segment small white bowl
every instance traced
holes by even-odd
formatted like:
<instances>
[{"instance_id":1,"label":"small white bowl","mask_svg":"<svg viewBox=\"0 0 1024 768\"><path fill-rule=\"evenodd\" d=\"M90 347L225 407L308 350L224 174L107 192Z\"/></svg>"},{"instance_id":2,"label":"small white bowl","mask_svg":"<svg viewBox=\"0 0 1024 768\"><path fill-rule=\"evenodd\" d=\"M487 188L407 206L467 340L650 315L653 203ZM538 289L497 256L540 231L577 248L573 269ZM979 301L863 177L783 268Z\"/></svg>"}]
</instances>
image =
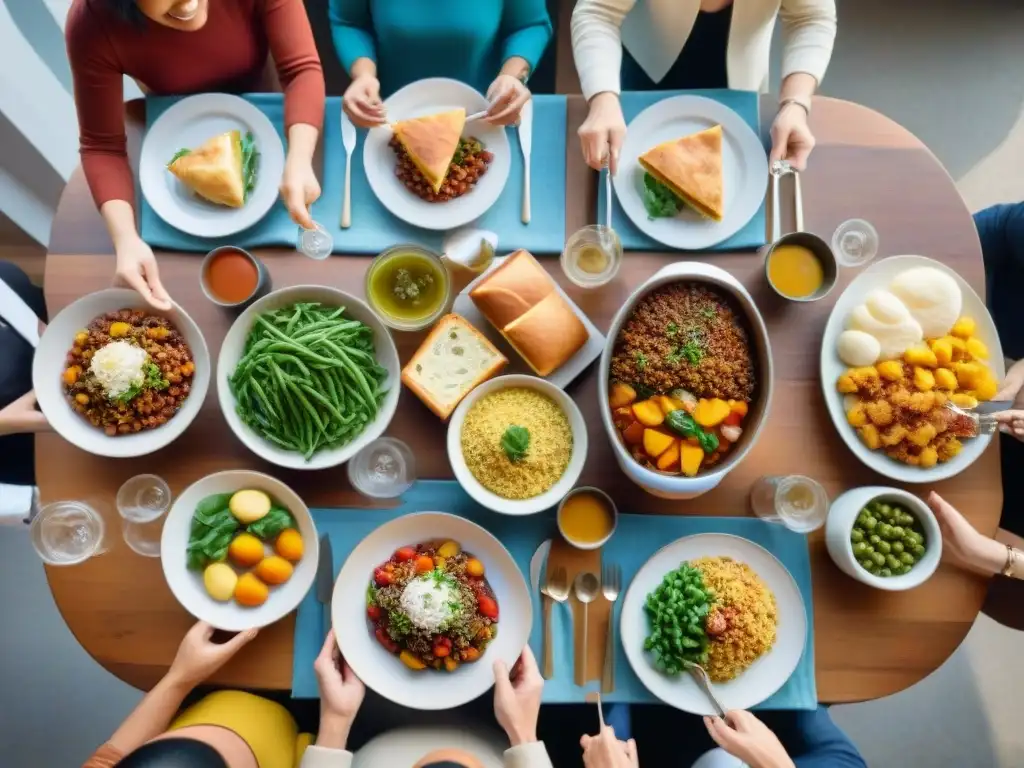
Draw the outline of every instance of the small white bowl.
<instances>
[{"instance_id":1,"label":"small white bowl","mask_svg":"<svg viewBox=\"0 0 1024 768\"><path fill-rule=\"evenodd\" d=\"M582 486L574 489L567 494L559 504L557 514L557 523L559 531L565 541L575 548L583 550L592 550L601 548L612 536L617 528L618 517L619 513L616 505L610 496L601 489L591 486ZM607 505L612 515L612 525L607 535L595 542L582 542L569 537L562 526L562 515L565 504L572 497L579 494L589 494L602 498Z\"/></svg>"},{"instance_id":2,"label":"small white bowl","mask_svg":"<svg viewBox=\"0 0 1024 768\"><path fill-rule=\"evenodd\" d=\"M396 412L400 391L400 366L397 350L390 333L376 313L363 301L343 291L325 286L305 285L279 289L259 299L244 310L233 323L223 342L218 360L216 382L218 398L225 420L242 443L257 455L267 461L286 468L313 470L328 468L343 464L365 446L383 434ZM307 462L301 454L285 450L264 439L243 422L236 411L236 403L228 382L244 352L245 343L257 315L286 306L298 302L319 302L328 306L345 306L347 317L363 322L373 330L376 361L389 372L384 384L387 394L374 420L354 439L341 447L319 451Z\"/></svg>"},{"instance_id":3,"label":"small white bowl","mask_svg":"<svg viewBox=\"0 0 1024 768\"><path fill-rule=\"evenodd\" d=\"M876 588L889 591L904 591L921 585L931 577L940 563L942 548L942 533L937 521L927 504L911 493L896 488L875 486L852 489L841 495L832 503L826 523L826 542L829 553L836 565L848 575L863 583ZM850 535L856 518L867 503L875 500L899 504L906 507L917 518L924 532L926 552L923 558L906 574L888 577L875 576L864 569L854 557Z\"/></svg>"},{"instance_id":4,"label":"small white bowl","mask_svg":"<svg viewBox=\"0 0 1024 768\"><path fill-rule=\"evenodd\" d=\"M126 458L146 455L165 447L182 434L201 410L211 381L212 362L201 331L189 315L175 303L169 312L158 311L148 307L142 297L132 289L110 288L83 296L66 307L51 320L41 338L34 357L32 370L33 386L40 409L53 429L72 445L95 455L114 458ZM73 410L65 397L61 376L67 363L66 356L72 348L75 334L84 329L96 318L108 312L131 308L168 319L182 335L189 347L195 367L190 386L190 392L179 410L162 426L113 437L107 436L101 428L95 427Z\"/></svg>"},{"instance_id":5,"label":"small white bowl","mask_svg":"<svg viewBox=\"0 0 1024 768\"><path fill-rule=\"evenodd\" d=\"M526 375L507 375L488 380L471 391L457 407L450 420L447 436L447 448L449 460L456 478L465 491L479 504L498 513L512 515L526 515L535 514L555 506L573 487L581 474L586 458L588 446L587 428L578 406L564 391L546 380ZM573 447L569 463L561 478L547 491L530 499L516 500L506 499L488 490L473 476L464 459L461 442L462 427L469 409L484 395L509 387L523 387L533 389L549 397L560 407L567 417L573 437Z\"/></svg>"},{"instance_id":6,"label":"small white bowl","mask_svg":"<svg viewBox=\"0 0 1024 768\"><path fill-rule=\"evenodd\" d=\"M312 585L316 576L319 556L319 540L315 526L307 506L291 488L269 475L247 470L228 470L209 475L193 483L176 498L165 520L161 538L160 558L166 581L179 603L198 620L202 620L221 630L238 632L270 625L295 610ZM186 566L186 550L194 514L199 501L213 494L233 492L244 489L262 490L287 509L295 520L304 544L303 557L295 566L292 576L283 584L271 587L267 601L259 607L244 607L234 601L216 602L205 590L202 572L189 571ZM241 574L243 569L235 568L236 573Z\"/></svg>"}]
</instances>

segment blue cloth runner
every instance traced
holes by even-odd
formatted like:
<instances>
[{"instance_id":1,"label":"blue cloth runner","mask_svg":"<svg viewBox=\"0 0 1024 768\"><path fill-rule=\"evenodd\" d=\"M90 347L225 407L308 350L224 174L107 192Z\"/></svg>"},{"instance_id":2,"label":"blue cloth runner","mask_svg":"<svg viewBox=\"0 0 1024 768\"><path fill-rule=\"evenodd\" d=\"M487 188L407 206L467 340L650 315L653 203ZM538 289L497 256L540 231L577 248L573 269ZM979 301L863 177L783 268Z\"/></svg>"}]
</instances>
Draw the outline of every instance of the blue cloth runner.
<instances>
[{"instance_id":1,"label":"blue cloth runner","mask_svg":"<svg viewBox=\"0 0 1024 768\"><path fill-rule=\"evenodd\" d=\"M524 248L536 254L560 254L565 240L565 202L566 100L563 95L534 96L534 138L531 162L531 223L525 226L520 220L523 179L522 153L514 129L508 130L512 160L508 181L498 201L473 225L496 231L502 251ZM439 251L445 232L419 229L396 218L377 200L367 181L362 161L366 130L360 130L352 164L352 226L344 231L340 226L345 167L345 155L340 128L341 97L328 97L323 140L322 197L312 207L312 216L333 235L335 253L375 254L399 242L413 242ZM295 247L297 228L279 201L258 224L229 238L233 245L247 248L276 246ZM160 219L143 198L141 202L141 235L152 246L172 250L206 252L224 241L201 238L181 232ZM283 138L283 97L279 94L252 94L243 96L267 115ZM165 110L182 97L148 97L147 102L147 128Z\"/></svg>"},{"instance_id":2,"label":"blue cloth runner","mask_svg":"<svg viewBox=\"0 0 1024 768\"><path fill-rule=\"evenodd\" d=\"M667 543L683 536L711 532L729 533L747 538L765 547L783 562L798 584L808 611L808 633L804 653L796 670L784 686L760 707L767 709L813 709L817 706L813 638L813 608L809 556L805 537L776 525L753 518L634 515L622 514L614 537L604 546L604 558L621 566L625 588L648 558ZM551 512L524 518L503 516L479 507L455 481L419 481L403 496L401 505L389 510L343 509L311 509L319 534L331 537L335 575L358 542L384 522L415 511L441 510L460 515L485 527L505 545L528 581L530 560L542 541L558 534ZM321 606L311 589L300 605L296 616L292 695L298 698L315 698L319 693L312 665L326 635ZM572 672L572 625L569 610L562 605L554 612L552 629L555 640L555 678L545 683L544 698L545 703L578 703L584 700L584 689L574 684ZM616 650L616 691L601 698L607 702L652 703L657 701L635 676L620 645ZM535 619L530 644L539 657L541 648L540 595L533 594ZM350 585L352 589L365 590L365 583ZM622 601L615 601L616 621ZM363 625L350 631L368 631Z\"/></svg>"},{"instance_id":3,"label":"blue cloth runner","mask_svg":"<svg viewBox=\"0 0 1024 768\"><path fill-rule=\"evenodd\" d=\"M719 102L736 112L754 131L763 140L759 125L759 94L746 91L716 89L710 90L625 92L621 96L622 109L627 124L646 108L664 99L679 95L689 95L702 96ZM763 201L761 207L748 223L731 237L706 249L710 251L730 251L760 248L766 241L766 207ZM669 247L649 237L638 229L621 207L617 199L613 196L612 226L620 236L624 250L663 251ZM597 222L605 222L605 194L598 194L597 213ZM604 180L602 176L600 189L604 188Z\"/></svg>"}]
</instances>

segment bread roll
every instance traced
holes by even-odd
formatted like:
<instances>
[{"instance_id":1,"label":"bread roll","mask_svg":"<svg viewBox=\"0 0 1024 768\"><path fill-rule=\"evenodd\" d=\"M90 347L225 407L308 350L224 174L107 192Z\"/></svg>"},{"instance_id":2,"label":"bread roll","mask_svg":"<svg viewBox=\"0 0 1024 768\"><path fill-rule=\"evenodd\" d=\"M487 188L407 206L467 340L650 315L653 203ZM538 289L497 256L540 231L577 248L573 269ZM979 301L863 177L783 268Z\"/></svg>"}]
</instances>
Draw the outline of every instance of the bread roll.
<instances>
[{"instance_id":1,"label":"bread roll","mask_svg":"<svg viewBox=\"0 0 1024 768\"><path fill-rule=\"evenodd\" d=\"M553 291L536 305L504 328L503 333L509 342L539 376L546 377L576 353L588 340L588 332L576 314L559 292Z\"/></svg>"},{"instance_id":2,"label":"bread roll","mask_svg":"<svg viewBox=\"0 0 1024 768\"><path fill-rule=\"evenodd\" d=\"M474 303L493 325L500 330L538 303L555 289L550 277L529 252L521 249L512 254L469 294Z\"/></svg>"}]
</instances>

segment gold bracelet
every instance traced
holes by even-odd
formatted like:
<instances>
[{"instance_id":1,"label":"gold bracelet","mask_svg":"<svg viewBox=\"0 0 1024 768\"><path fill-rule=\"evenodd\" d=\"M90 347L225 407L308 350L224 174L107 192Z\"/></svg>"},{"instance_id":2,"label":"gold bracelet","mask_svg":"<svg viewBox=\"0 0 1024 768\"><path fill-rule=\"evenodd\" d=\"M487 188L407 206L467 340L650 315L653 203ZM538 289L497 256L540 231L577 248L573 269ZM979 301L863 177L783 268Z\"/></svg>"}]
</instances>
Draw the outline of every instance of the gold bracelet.
<instances>
[{"instance_id":1,"label":"gold bracelet","mask_svg":"<svg viewBox=\"0 0 1024 768\"><path fill-rule=\"evenodd\" d=\"M1005 565L1001 572L1001 575L1012 578L1021 578L1021 574L1017 574L1017 567L1020 560L1021 553L1016 549L1010 545L1006 545L1007 551L1007 557Z\"/></svg>"},{"instance_id":2,"label":"gold bracelet","mask_svg":"<svg viewBox=\"0 0 1024 768\"><path fill-rule=\"evenodd\" d=\"M781 100L778 107L777 113L781 113L783 109L791 104L799 105L805 112L808 117L809 117L811 111L811 107L810 103L799 98L791 97Z\"/></svg>"}]
</instances>

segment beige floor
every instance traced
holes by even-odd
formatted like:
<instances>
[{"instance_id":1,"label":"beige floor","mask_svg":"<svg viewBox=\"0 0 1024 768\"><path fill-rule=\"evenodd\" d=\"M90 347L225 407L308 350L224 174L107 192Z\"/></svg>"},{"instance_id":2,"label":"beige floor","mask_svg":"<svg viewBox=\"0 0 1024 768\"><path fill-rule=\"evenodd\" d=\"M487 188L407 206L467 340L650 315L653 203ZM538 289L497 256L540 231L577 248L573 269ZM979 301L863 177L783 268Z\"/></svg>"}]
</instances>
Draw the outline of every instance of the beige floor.
<instances>
[{"instance_id":1,"label":"beige floor","mask_svg":"<svg viewBox=\"0 0 1024 768\"><path fill-rule=\"evenodd\" d=\"M868 104L893 117L923 139L951 172L972 211L996 202L1024 199L1024 44L1024 3L1011 0L838 0L841 31L824 93ZM138 693L103 672L77 644L56 612L40 565L21 531L0 530L0 661L0 767L27 768L76 765L109 734L138 698ZM883 700L833 708L834 717L849 732L873 768L1012 768L1024 765L1024 730L1017 705L1024 676L1024 637L981 616L965 642L941 669L913 688ZM18 252L33 272L39 267L29 250Z\"/></svg>"}]
</instances>

